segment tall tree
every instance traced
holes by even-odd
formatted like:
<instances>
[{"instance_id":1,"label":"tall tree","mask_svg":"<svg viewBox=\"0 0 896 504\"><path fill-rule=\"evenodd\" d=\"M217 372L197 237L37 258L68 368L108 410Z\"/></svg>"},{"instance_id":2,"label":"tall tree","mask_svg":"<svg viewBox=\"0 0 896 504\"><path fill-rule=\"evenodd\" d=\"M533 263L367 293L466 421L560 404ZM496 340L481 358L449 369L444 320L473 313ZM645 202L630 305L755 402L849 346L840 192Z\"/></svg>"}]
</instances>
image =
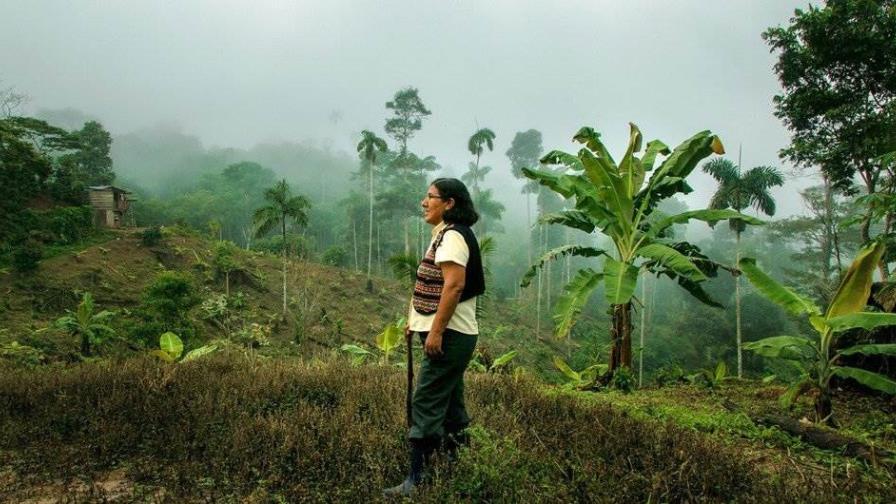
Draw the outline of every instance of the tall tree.
<instances>
[{"instance_id":1,"label":"tall tree","mask_svg":"<svg viewBox=\"0 0 896 504\"><path fill-rule=\"evenodd\" d=\"M76 179L81 181L86 185L104 185L111 184L115 177L113 169L113 163L110 153L112 142L112 137L98 121L89 121L78 131L73 132L72 136L78 145L77 150L60 157L60 163L69 166L74 173Z\"/></svg>"},{"instance_id":2,"label":"tall tree","mask_svg":"<svg viewBox=\"0 0 896 504\"><path fill-rule=\"evenodd\" d=\"M783 185L783 177L775 167L761 166L742 172L740 165L725 158L716 158L705 164L702 169L720 183L710 202L710 209L731 209L741 212L751 206L758 212L773 216L775 212L775 202L770 193L770 188ZM735 276L736 333L738 378L742 378L742 335L740 277ZM729 226L736 236L735 265L740 261L740 244L741 234L746 230L746 222L738 219L729 219Z\"/></svg>"},{"instance_id":3,"label":"tall tree","mask_svg":"<svg viewBox=\"0 0 896 504\"><path fill-rule=\"evenodd\" d=\"M362 133L362 139L357 146L357 150L362 160L366 162L369 175L369 194L368 245L367 276L367 285L368 291L372 290L371 270L372 266L373 243L374 209L374 174L376 169L378 154L384 153L388 150L386 142L375 134L365 129Z\"/></svg>"},{"instance_id":4,"label":"tall tree","mask_svg":"<svg viewBox=\"0 0 896 504\"><path fill-rule=\"evenodd\" d=\"M268 204L257 209L254 214L254 220L256 228L256 237L262 237L279 225L281 229L282 240L283 296L283 313L287 314L287 274L286 270L287 256L287 224L291 222L301 226L307 225L308 219L308 211L310 204L306 198L300 195L293 196L288 183L284 179L265 191L264 197Z\"/></svg>"},{"instance_id":5,"label":"tall tree","mask_svg":"<svg viewBox=\"0 0 896 504\"><path fill-rule=\"evenodd\" d=\"M27 117L11 117L0 120L0 250L27 234L28 225L23 220L23 209L28 201L44 191L46 183L53 173L54 164L50 154L76 148L67 131L52 126L43 121Z\"/></svg>"},{"instance_id":6,"label":"tall tree","mask_svg":"<svg viewBox=\"0 0 896 504\"><path fill-rule=\"evenodd\" d=\"M486 166L480 171L480 159L486 147L489 151L493 151L495 135L493 131L487 128L481 128L474 133L468 140L468 150L475 158L474 162L470 164L468 174L473 186L473 196L474 201L478 195L479 190L479 184L491 168Z\"/></svg>"},{"instance_id":7,"label":"tall tree","mask_svg":"<svg viewBox=\"0 0 896 504\"><path fill-rule=\"evenodd\" d=\"M896 60L896 0L828 0L822 7L809 5L806 10L797 9L788 26L771 28L762 35L778 58L775 69L784 91L775 97L776 114L792 132L791 145L780 152L783 157L802 167L819 167L836 188L849 190L856 175L860 177L869 195L880 190L882 179L891 177L882 167L880 154L896 149L896 66L891 63ZM869 207L861 229L863 240L868 242L873 208ZM896 191L896 184L889 183L885 189L890 192ZM891 218L886 220L888 227L894 222Z\"/></svg>"},{"instance_id":8,"label":"tall tree","mask_svg":"<svg viewBox=\"0 0 896 504\"><path fill-rule=\"evenodd\" d=\"M464 181L472 185L472 197L474 202L479 202L481 189L479 184L484 181L485 177L491 170L491 166L484 166L480 167L480 159L485 149L493 152L494 146L495 133L491 130L487 128L479 128L468 140L468 150L475 158L474 162L470 163L468 171L461 177ZM482 234L485 235L487 227L486 219L484 214L482 214L478 227Z\"/></svg>"},{"instance_id":9,"label":"tall tree","mask_svg":"<svg viewBox=\"0 0 896 504\"><path fill-rule=\"evenodd\" d=\"M415 161L416 157L408 154L408 142L422 127L422 120L432 114L420 97L417 89L413 87L408 87L396 92L392 100L385 104L386 108L392 111L393 117L386 119L385 132L396 141L399 147L398 155L393 159L390 165L397 174L400 181L402 195L409 196L417 192L409 189L415 186L414 181L420 170ZM403 226L404 230L405 254L410 254L410 214L404 218ZM412 204L405 208L413 208Z\"/></svg>"},{"instance_id":10,"label":"tall tree","mask_svg":"<svg viewBox=\"0 0 896 504\"><path fill-rule=\"evenodd\" d=\"M861 241L859 230L854 226L844 226L849 216L850 201L842 195L828 199L829 188L824 186L813 186L800 192L804 206L809 214L793 216L770 223L769 228L773 240L793 246L796 251L790 256L800 267L787 272L793 283L809 290L815 299L824 304L830 302L838 282L838 278L844 267L843 258L851 256L860 249Z\"/></svg>"},{"instance_id":11,"label":"tall tree","mask_svg":"<svg viewBox=\"0 0 896 504\"><path fill-rule=\"evenodd\" d=\"M512 175L519 179L524 179L525 183L521 192L526 194L527 210L527 230L531 230L531 195L540 190L537 182L530 180L525 180L525 176L522 171L523 168L534 168L538 166L538 162L543 152L541 131L530 129L524 132L517 132L513 138L511 146L504 154L510 159ZM532 263L532 241L530 236L527 243L528 262Z\"/></svg>"},{"instance_id":12,"label":"tall tree","mask_svg":"<svg viewBox=\"0 0 896 504\"><path fill-rule=\"evenodd\" d=\"M422 127L422 120L431 114L422 101L416 88L409 87L396 92L392 101L387 102L385 106L393 112L393 117L386 119L385 129L386 133L395 139L399 146L401 155L407 153L407 143Z\"/></svg>"}]
</instances>

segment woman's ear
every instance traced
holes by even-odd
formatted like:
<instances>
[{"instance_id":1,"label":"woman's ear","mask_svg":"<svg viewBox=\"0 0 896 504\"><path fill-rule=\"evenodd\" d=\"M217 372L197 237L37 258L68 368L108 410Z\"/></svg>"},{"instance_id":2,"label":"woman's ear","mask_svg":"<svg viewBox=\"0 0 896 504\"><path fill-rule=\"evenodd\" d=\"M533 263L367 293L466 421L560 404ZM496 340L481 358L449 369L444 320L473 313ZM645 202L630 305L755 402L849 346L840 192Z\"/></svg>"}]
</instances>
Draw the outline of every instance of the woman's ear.
<instances>
[{"instance_id":1,"label":"woman's ear","mask_svg":"<svg viewBox=\"0 0 896 504\"><path fill-rule=\"evenodd\" d=\"M453 208L455 205L455 199L453 198L448 198L450 199L446 200L446 210Z\"/></svg>"}]
</instances>

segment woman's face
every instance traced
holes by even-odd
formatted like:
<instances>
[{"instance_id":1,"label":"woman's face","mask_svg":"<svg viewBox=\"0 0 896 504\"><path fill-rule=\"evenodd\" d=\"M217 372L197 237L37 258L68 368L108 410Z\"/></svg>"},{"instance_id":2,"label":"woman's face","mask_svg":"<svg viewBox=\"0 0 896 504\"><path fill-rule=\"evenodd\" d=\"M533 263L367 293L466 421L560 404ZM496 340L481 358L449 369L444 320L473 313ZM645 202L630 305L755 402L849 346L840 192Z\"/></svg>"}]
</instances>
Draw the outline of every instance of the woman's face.
<instances>
[{"instance_id":1,"label":"woman's face","mask_svg":"<svg viewBox=\"0 0 896 504\"><path fill-rule=\"evenodd\" d=\"M439 224L443 221L444 213L454 206L454 199L450 199L444 200L435 185L430 185L421 203L423 210L423 218L429 224L434 226Z\"/></svg>"}]
</instances>

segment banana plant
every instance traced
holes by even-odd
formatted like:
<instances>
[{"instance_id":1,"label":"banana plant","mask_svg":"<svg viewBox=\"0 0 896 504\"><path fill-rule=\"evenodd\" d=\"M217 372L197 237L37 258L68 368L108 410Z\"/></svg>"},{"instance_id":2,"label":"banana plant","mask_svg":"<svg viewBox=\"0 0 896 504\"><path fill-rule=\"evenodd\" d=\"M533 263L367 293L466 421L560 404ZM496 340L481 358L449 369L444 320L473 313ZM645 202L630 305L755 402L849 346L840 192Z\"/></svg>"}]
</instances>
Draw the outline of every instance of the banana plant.
<instances>
[{"instance_id":1,"label":"banana plant","mask_svg":"<svg viewBox=\"0 0 896 504\"><path fill-rule=\"evenodd\" d=\"M166 332L161 335L159 341L159 349L152 351L151 354L166 362L188 362L218 350L218 346L214 344L205 345L201 347L194 349L183 355L184 346L182 341L178 335L172 332Z\"/></svg>"},{"instance_id":2,"label":"banana plant","mask_svg":"<svg viewBox=\"0 0 896 504\"><path fill-rule=\"evenodd\" d=\"M517 357L518 353L516 350L511 350L494 359L488 367L482 362L482 354L478 353L471 360L467 368L480 372L484 372L499 373L505 370L511 362Z\"/></svg>"},{"instance_id":3,"label":"banana plant","mask_svg":"<svg viewBox=\"0 0 896 504\"><path fill-rule=\"evenodd\" d=\"M686 378L691 384L700 385L710 389L714 389L724 381L728 379L728 369L726 363L723 361L719 361L714 369L702 369L696 373L686 376Z\"/></svg>"},{"instance_id":4,"label":"banana plant","mask_svg":"<svg viewBox=\"0 0 896 504\"><path fill-rule=\"evenodd\" d=\"M641 269L669 276L701 301L715 305L699 284L715 274L717 266L699 253L698 248L686 242L674 242L667 236L670 226L694 220L713 222L737 218L751 224L762 224L759 220L730 209L686 211L680 214L651 219L651 214L659 202L676 194L686 194L692 191L686 180L700 161L711 155L725 153L721 141L709 131L699 132L671 150L660 140L649 141L642 152L642 133L631 123L627 149L617 164L593 127L582 127L572 139L585 146L575 155L555 150L544 156L540 163L566 167L562 172L523 168L524 175L566 198L574 200L574 209L543 216L541 222L566 226L589 233L599 232L611 238L613 249L605 250L587 246L567 245L548 251L528 270L521 285L526 287L544 262L569 255L597 258L603 257L602 269L581 269L565 288L555 307L555 335L562 338L568 334L593 291L602 284L613 315L609 371L631 366L632 356L631 333L631 302ZM655 167L660 156L664 160Z\"/></svg>"},{"instance_id":5,"label":"banana plant","mask_svg":"<svg viewBox=\"0 0 896 504\"><path fill-rule=\"evenodd\" d=\"M555 367L564 375L567 380L565 386L577 389L588 388L594 384L598 376L607 370L607 364L595 364L586 368L581 371L574 371L561 357L554 356L552 360Z\"/></svg>"},{"instance_id":6,"label":"banana plant","mask_svg":"<svg viewBox=\"0 0 896 504\"><path fill-rule=\"evenodd\" d=\"M386 325L383 330L375 338L375 343L382 356L383 364L387 365L389 364L391 352L400 344L404 330L405 318L400 318L396 322L392 322ZM356 366L361 364L367 359L375 356L374 352L356 344L343 344L339 350L352 356L352 365Z\"/></svg>"},{"instance_id":7,"label":"banana plant","mask_svg":"<svg viewBox=\"0 0 896 504\"><path fill-rule=\"evenodd\" d=\"M815 408L816 420L835 426L832 411L830 380L835 376L854 380L870 388L890 394L896 394L896 381L882 374L841 364L842 357L855 354L896 356L896 344L861 344L838 350L836 343L839 334L850 329L870 330L878 327L896 325L896 314L863 311L870 293L873 273L886 249L882 243L874 242L861 249L843 277L836 292L826 310L822 311L814 302L775 281L758 268L754 258L743 258L739 263L740 269L759 292L794 315L805 316L817 334L815 338L789 335L774 336L749 343L744 348L766 357L783 359L794 364L801 372L800 378L790 386L780 400L786 406L790 406L801 394L816 391Z\"/></svg>"},{"instance_id":8,"label":"banana plant","mask_svg":"<svg viewBox=\"0 0 896 504\"><path fill-rule=\"evenodd\" d=\"M388 365L390 353L397 347L403 338L405 322L405 318L400 318L397 322L387 325L382 332L377 335L376 340L376 344L383 355L383 363Z\"/></svg>"},{"instance_id":9,"label":"banana plant","mask_svg":"<svg viewBox=\"0 0 896 504\"><path fill-rule=\"evenodd\" d=\"M108 336L115 336L115 331L106 323L115 316L115 312L105 310L95 313L95 306L93 298L89 292L84 292L76 311L66 310L67 314L56 321L56 326L66 331L73 336L80 338L80 353L86 357L92 355L92 349L99 344Z\"/></svg>"}]
</instances>

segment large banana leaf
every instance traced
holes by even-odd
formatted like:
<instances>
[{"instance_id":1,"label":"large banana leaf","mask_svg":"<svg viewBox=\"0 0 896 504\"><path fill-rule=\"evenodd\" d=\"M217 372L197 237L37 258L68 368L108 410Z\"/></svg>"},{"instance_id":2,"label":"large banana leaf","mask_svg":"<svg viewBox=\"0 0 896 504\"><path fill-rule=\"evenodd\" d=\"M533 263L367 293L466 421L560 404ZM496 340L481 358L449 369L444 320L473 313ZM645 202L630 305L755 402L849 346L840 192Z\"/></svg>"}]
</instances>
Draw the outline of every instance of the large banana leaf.
<instances>
[{"instance_id":1,"label":"large banana leaf","mask_svg":"<svg viewBox=\"0 0 896 504\"><path fill-rule=\"evenodd\" d=\"M181 339L174 333L169 331L161 335L159 340L160 350L166 353L174 359L176 359L180 357L183 351L183 344Z\"/></svg>"},{"instance_id":2,"label":"large banana leaf","mask_svg":"<svg viewBox=\"0 0 896 504\"><path fill-rule=\"evenodd\" d=\"M810 314L820 314L820 309L811 301L801 296L790 289L780 284L767 275L756 266L755 259L746 257L740 260L739 267L751 283L766 297L775 303L780 305L788 311L796 315L807 313Z\"/></svg>"},{"instance_id":3,"label":"large banana leaf","mask_svg":"<svg viewBox=\"0 0 896 504\"><path fill-rule=\"evenodd\" d=\"M589 268L578 270L577 275L566 285L555 306L554 318L555 324L555 335L559 338L565 337L570 331L582 309L603 278L603 274L596 272Z\"/></svg>"},{"instance_id":4,"label":"large banana leaf","mask_svg":"<svg viewBox=\"0 0 896 504\"><path fill-rule=\"evenodd\" d=\"M564 375L569 379L577 383L581 380L580 374L572 369L563 359L557 356L553 356L552 361L556 368Z\"/></svg>"},{"instance_id":5,"label":"large banana leaf","mask_svg":"<svg viewBox=\"0 0 896 504\"><path fill-rule=\"evenodd\" d=\"M634 123L629 123L630 127L630 136L628 145L625 153L618 167L618 172L623 182L625 190L625 197L631 199L640 187L640 185L644 178L644 172L639 160L636 159L634 155L641 150L642 136L640 131ZM638 185L635 187L636 181Z\"/></svg>"},{"instance_id":6,"label":"large banana leaf","mask_svg":"<svg viewBox=\"0 0 896 504\"><path fill-rule=\"evenodd\" d=\"M576 177L571 175L559 174L547 171L539 170L535 170L528 168L522 168L523 174L528 178L536 181L540 184L558 193L567 199L576 194L576 190L574 186Z\"/></svg>"},{"instance_id":7,"label":"large banana leaf","mask_svg":"<svg viewBox=\"0 0 896 504\"><path fill-rule=\"evenodd\" d=\"M776 336L750 342L744 344L743 348L765 357L780 358L794 360L809 357L817 352L812 340L803 337L783 335L785 336Z\"/></svg>"},{"instance_id":8,"label":"large banana leaf","mask_svg":"<svg viewBox=\"0 0 896 504\"><path fill-rule=\"evenodd\" d=\"M757 218L745 215L735 210L729 209L704 209L700 210L687 211L676 215L665 217L650 226L648 237L656 237L661 232L670 226L676 224L684 224L691 220L698 220L711 223L731 219L738 219L750 225L763 225L765 222Z\"/></svg>"},{"instance_id":9,"label":"large banana leaf","mask_svg":"<svg viewBox=\"0 0 896 504\"><path fill-rule=\"evenodd\" d=\"M837 332L855 328L861 328L866 330L870 330L884 326L896 325L896 314L890 313L862 312L858 312L831 318L826 321L833 331Z\"/></svg>"},{"instance_id":10,"label":"large banana leaf","mask_svg":"<svg viewBox=\"0 0 896 504\"><path fill-rule=\"evenodd\" d=\"M607 254L604 250L591 247L575 245L566 245L555 248L544 253L538 261L530 267L523 277L520 284L521 287L526 287L530 285L531 281L537 273L537 270L543 266L545 262L553 260L569 255L584 257L595 257Z\"/></svg>"},{"instance_id":11,"label":"large banana leaf","mask_svg":"<svg viewBox=\"0 0 896 504\"><path fill-rule=\"evenodd\" d=\"M608 303L612 305L618 305L628 303L633 295L636 287L638 272L639 269L630 264L618 261L610 257L607 257L604 264L604 272L605 293Z\"/></svg>"},{"instance_id":12,"label":"large banana leaf","mask_svg":"<svg viewBox=\"0 0 896 504\"><path fill-rule=\"evenodd\" d=\"M561 212L546 214L539 219L539 223L552 224L560 224L589 233L593 232L595 228L595 224L589 216L584 212L577 210L567 210Z\"/></svg>"},{"instance_id":13,"label":"large banana leaf","mask_svg":"<svg viewBox=\"0 0 896 504\"><path fill-rule=\"evenodd\" d=\"M512 350L505 353L495 359L492 364L490 368L492 370L496 370L502 368L508 364L517 356L518 352L516 350Z\"/></svg>"},{"instance_id":14,"label":"large banana leaf","mask_svg":"<svg viewBox=\"0 0 896 504\"><path fill-rule=\"evenodd\" d=\"M617 167L605 159L594 156L589 150L583 149L578 152L584 168L586 177L590 180L595 187L600 198L622 223L630 222L633 210L633 202L628 193L625 183L619 173Z\"/></svg>"},{"instance_id":15,"label":"large banana leaf","mask_svg":"<svg viewBox=\"0 0 896 504\"><path fill-rule=\"evenodd\" d=\"M836 366L832 368L832 373L839 376L853 379L862 384L870 388L892 395L896 395L896 382L884 375L858 368L841 366Z\"/></svg>"},{"instance_id":16,"label":"large banana leaf","mask_svg":"<svg viewBox=\"0 0 896 504\"><path fill-rule=\"evenodd\" d=\"M185 355L181 361L182 362L188 362L209 354L214 352L218 350L218 345L214 344L210 344L192 350Z\"/></svg>"},{"instance_id":17,"label":"large banana leaf","mask_svg":"<svg viewBox=\"0 0 896 504\"><path fill-rule=\"evenodd\" d=\"M621 223L615 213L607 207L605 198L589 180L580 174L571 175L554 173L549 171L533 170L526 167L521 170L525 176L554 191L567 199L574 197L576 209L583 212L593 220L595 224L603 231L622 232ZM575 156L558 151L553 152L543 158L541 162L565 160L572 162L569 158L574 159L578 164L578 168L581 169L581 164Z\"/></svg>"},{"instance_id":18,"label":"large banana leaf","mask_svg":"<svg viewBox=\"0 0 896 504\"><path fill-rule=\"evenodd\" d=\"M841 355L850 355L854 354L873 355L881 355L896 356L896 344L863 344L861 345L857 345L843 350L838 353Z\"/></svg>"},{"instance_id":19,"label":"large banana leaf","mask_svg":"<svg viewBox=\"0 0 896 504\"><path fill-rule=\"evenodd\" d=\"M376 344L379 349L387 353L394 349L398 344L403 333L404 320L397 323L391 323L386 326L383 331L378 334L375 339Z\"/></svg>"},{"instance_id":20,"label":"large banana leaf","mask_svg":"<svg viewBox=\"0 0 896 504\"><path fill-rule=\"evenodd\" d=\"M693 170L701 160L714 153L723 154L724 150L718 138L709 131L703 131L696 134L676 147L654 172L646 186L641 191L637 200L645 199L643 208L647 210L663 199L679 192L684 192L684 180ZM664 178L673 177L678 179L674 184L664 184Z\"/></svg>"},{"instance_id":21,"label":"large banana leaf","mask_svg":"<svg viewBox=\"0 0 896 504\"><path fill-rule=\"evenodd\" d=\"M648 172L652 171L656 159L658 155L668 156L672 151L662 142L658 140L653 140L648 142L645 151L645 153L641 160L644 171Z\"/></svg>"},{"instance_id":22,"label":"large banana leaf","mask_svg":"<svg viewBox=\"0 0 896 504\"><path fill-rule=\"evenodd\" d=\"M666 245L658 243L652 243L641 247L636 252L637 255L649 259L654 260L678 274L693 281L703 281L707 278L700 269L689 260L685 255L674 249Z\"/></svg>"},{"instance_id":23,"label":"large banana leaf","mask_svg":"<svg viewBox=\"0 0 896 504\"><path fill-rule=\"evenodd\" d=\"M869 297L873 272L878 265L884 250L883 244L876 242L863 248L848 269L825 314L826 318L830 319L862 310L865 306Z\"/></svg>"}]
</instances>

